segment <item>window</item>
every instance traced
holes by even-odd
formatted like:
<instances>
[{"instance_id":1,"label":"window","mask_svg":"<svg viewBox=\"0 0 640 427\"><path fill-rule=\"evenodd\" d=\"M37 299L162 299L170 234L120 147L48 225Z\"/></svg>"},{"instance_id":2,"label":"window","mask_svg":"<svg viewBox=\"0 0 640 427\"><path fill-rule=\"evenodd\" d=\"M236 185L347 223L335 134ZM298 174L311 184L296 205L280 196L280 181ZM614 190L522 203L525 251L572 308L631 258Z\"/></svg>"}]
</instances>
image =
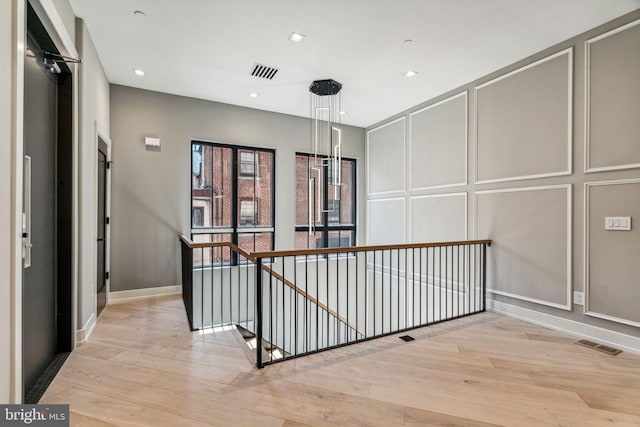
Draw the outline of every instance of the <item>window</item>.
<instances>
[{"instance_id":1,"label":"window","mask_svg":"<svg viewBox=\"0 0 640 427\"><path fill-rule=\"evenodd\" d=\"M229 241L249 252L273 250L274 229L274 151L270 150L194 141L192 145L191 181L192 185L191 208L192 212L191 233L194 242L220 242ZM218 262L235 262L228 250L219 250L199 255L205 264Z\"/></svg>"},{"instance_id":2,"label":"window","mask_svg":"<svg viewBox=\"0 0 640 427\"><path fill-rule=\"evenodd\" d=\"M258 205L257 200L247 199L249 200L240 200L240 225L246 226L249 225L255 225L257 222L257 213Z\"/></svg>"},{"instance_id":3,"label":"window","mask_svg":"<svg viewBox=\"0 0 640 427\"><path fill-rule=\"evenodd\" d=\"M257 156L255 152L251 151L240 151L240 176L255 176L257 168Z\"/></svg>"},{"instance_id":4,"label":"window","mask_svg":"<svg viewBox=\"0 0 640 427\"><path fill-rule=\"evenodd\" d=\"M204 208L202 207L193 207L192 210L192 227L202 227L203 225Z\"/></svg>"},{"instance_id":5,"label":"window","mask_svg":"<svg viewBox=\"0 0 640 427\"><path fill-rule=\"evenodd\" d=\"M312 155L301 153L296 153L296 220L295 235L296 249L331 247L346 247L355 245L356 223L356 160L343 158L340 165L341 185L337 186L330 185L331 181L330 176L333 170L326 158L315 166L316 159ZM316 212L309 212L309 189L323 194L318 199L322 202L322 206L310 207ZM314 185L310 186L309 176L315 177Z\"/></svg>"}]
</instances>

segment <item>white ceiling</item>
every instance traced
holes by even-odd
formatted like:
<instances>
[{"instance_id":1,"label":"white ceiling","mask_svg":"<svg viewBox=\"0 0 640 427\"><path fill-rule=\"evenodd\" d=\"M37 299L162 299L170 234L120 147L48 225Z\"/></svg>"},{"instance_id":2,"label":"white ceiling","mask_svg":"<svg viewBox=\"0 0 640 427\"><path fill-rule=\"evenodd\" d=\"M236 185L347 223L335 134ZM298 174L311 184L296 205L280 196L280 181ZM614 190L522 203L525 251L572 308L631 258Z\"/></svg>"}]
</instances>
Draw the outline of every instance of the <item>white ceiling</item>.
<instances>
[{"instance_id":1,"label":"white ceiling","mask_svg":"<svg viewBox=\"0 0 640 427\"><path fill-rule=\"evenodd\" d=\"M343 123L365 127L370 125L640 7L639 0L229 0L70 0L76 15L85 19L110 82L118 84L301 116L309 115L308 87L312 80L332 78L342 83ZM280 70L272 81L249 76L255 62L275 67ZM293 30L308 36L300 43L290 42L287 37ZM407 78L401 74L410 69L418 71L418 76ZM134 67L146 71L144 78L133 75ZM251 99L248 94L255 91L261 95ZM147 16L133 15L136 10L143 11ZM413 43L402 43L411 38Z\"/></svg>"}]
</instances>

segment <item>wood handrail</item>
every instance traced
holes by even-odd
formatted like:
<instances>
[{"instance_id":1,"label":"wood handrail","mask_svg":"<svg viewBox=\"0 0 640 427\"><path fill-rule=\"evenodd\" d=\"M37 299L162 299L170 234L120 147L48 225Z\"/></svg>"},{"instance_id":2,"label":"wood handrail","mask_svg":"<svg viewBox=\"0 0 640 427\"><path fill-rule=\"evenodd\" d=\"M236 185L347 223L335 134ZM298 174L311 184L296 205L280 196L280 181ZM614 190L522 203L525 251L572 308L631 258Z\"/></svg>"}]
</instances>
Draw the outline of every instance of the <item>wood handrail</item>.
<instances>
[{"instance_id":1,"label":"wood handrail","mask_svg":"<svg viewBox=\"0 0 640 427\"><path fill-rule=\"evenodd\" d=\"M483 244L491 245L492 241L489 239L440 242L378 245L347 247L323 248L316 249L298 250L268 251L248 253L231 242L216 242L194 243L183 235L180 235L180 239L190 248L221 247L230 247L247 258L255 262L259 258L264 258L324 254L329 254L345 252L360 252L384 250L404 249L452 246Z\"/></svg>"},{"instance_id":2,"label":"wood handrail","mask_svg":"<svg viewBox=\"0 0 640 427\"><path fill-rule=\"evenodd\" d=\"M491 245L491 240L488 239L484 240L477 240L455 241L443 242L421 243L398 244L366 246L344 247L326 248L302 250L269 251L259 252L252 252L251 255L255 258L271 258L291 256L314 255L354 252L361 252L385 250L406 249L415 249L433 247L456 246L483 244Z\"/></svg>"},{"instance_id":3,"label":"wood handrail","mask_svg":"<svg viewBox=\"0 0 640 427\"><path fill-rule=\"evenodd\" d=\"M299 294L338 319L346 325L354 330L363 336L367 335L358 329L352 324L325 305L320 302L315 298L304 291L278 273L274 271L268 266L263 263L262 269L272 275ZM240 254L257 265L257 258L230 242L217 242L195 243L183 235L178 236L182 242L192 249L201 248L228 247Z\"/></svg>"}]
</instances>

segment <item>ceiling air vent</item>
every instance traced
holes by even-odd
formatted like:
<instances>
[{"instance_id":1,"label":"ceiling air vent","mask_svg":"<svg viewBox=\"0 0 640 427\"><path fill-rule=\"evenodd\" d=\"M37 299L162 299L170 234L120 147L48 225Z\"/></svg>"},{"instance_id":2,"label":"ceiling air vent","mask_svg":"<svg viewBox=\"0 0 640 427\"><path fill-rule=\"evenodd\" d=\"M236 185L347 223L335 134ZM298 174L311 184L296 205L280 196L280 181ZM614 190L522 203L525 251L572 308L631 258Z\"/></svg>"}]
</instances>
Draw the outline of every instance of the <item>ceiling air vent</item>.
<instances>
[{"instance_id":1,"label":"ceiling air vent","mask_svg":"<svg viewBox=\"0 0 640 427\"><path fill-rule=\"evenodd\" d=\"M253 68L251 74L253 76L268 79L270 80L273 79L279 70L278 69L256 63Z\"/></svg>"}]
</instances>

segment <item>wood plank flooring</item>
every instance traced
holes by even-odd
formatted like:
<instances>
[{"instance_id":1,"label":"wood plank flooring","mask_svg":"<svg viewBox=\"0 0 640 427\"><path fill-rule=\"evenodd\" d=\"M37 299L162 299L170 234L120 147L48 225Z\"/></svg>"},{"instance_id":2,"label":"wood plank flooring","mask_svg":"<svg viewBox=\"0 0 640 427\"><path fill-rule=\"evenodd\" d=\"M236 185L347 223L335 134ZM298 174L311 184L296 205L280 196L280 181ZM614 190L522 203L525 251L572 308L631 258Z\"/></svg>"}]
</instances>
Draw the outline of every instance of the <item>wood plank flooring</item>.
<instances>
[{"instance_id":1,"label":"wood plank flooring","mask_svg":"<svg viewBox=\"0 0 640 427\"><path fill-rule=\"evenodd\" d=\"M88 342L73 352L40 403L70 403L72 426L300 426L304 425L423 426L640 426L640 356L625 352L614 357L572 343L578 339L489 312L410 332L416 341L404 342L393 336L256 369L236 331L207 334L189 331L181 297L161 297L107 306Z\"/></svg>"}]
</instances>

